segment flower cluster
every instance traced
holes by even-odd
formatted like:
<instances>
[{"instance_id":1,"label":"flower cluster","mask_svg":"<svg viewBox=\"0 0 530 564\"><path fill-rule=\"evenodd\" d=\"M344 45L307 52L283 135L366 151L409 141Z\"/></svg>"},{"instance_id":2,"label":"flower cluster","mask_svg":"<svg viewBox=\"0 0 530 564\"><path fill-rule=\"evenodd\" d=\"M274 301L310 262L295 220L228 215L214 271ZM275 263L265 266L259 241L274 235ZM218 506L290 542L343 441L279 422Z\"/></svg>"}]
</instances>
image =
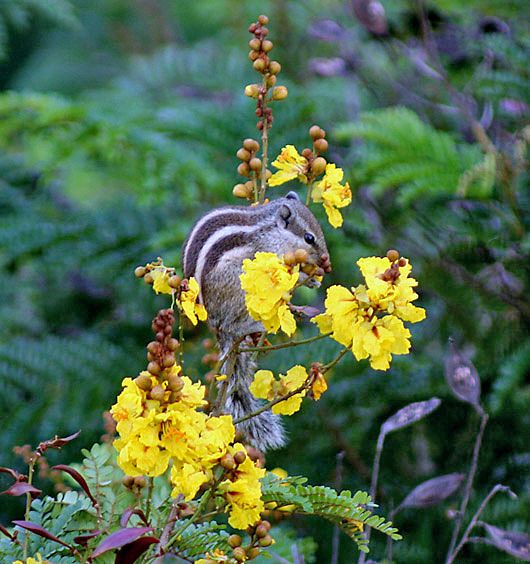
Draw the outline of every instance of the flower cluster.
<instances>
[{"instance_id":1,"label":"flower cluster","mask_svg":"<svg viewBox=\"0 0 530 564\"><path fill-rule=\"evenodd\" d=\"M243 272L240 277L242 288L245 292L246 306L253 319L261 321L268 332L276 333L281 328L283 332L290 336L296 331L296 323L288 304L291 297L291 293L298 281L299 265L288 265L275 254L266 252L257 252L254 259L245 259L242 266Z\"/></svg>"},{"instance_id":2,"label":"flower cluster","mask_svg":"<svg viewBox=\"0 0 530 564\"><path fill-rule=\"evenodd\" d=\"M21 560L17 560L12 563L14 564L51 564L49 560L43 560L41 555L38 553L33 557L29 557L23 561Z\"/></svg>"},{"instance_id":3,"label":"flower cluster","mask_svg":"<svg viewBox=\"0 0 530 564\"><path fill-rule=\"evenodd\" d=\"M319 369L317 364L315 363L308 374L304 367L297 365L289 369L285 375L280 375L278 381L274 376L272 372L268 370L259 370L255 373L253 381L250 386L250 390L255 397L269 401L273 401L289 395L297 390L301 391L273 405L271 409L273 413L283 415L292 415L300 409L303 398L309 389L314 400L318 400L327 389L327 383Z\"/></svg>"},{"instance_id":4,"label":"flower cluster","mask_svg":"<svg viewBox=\"0 0 530 564\"><path fill-rule=\"evenodd\" d=\"M328 289L325 304L326 312L315 317L312 321L318 325L322 333L331 333L331 337L351 350L357 360L368 358L372 368L379 370L388 370L393 355L407 354L410 349L410 332L404 325L404 321L415 323L425 318L425 310L412 304L418 297L413 288L417 285L417 281L409 276L412 268L407 259L399 258L397 251L389 251L386 257L371 257L358 259L357 263L365 279L365 283L351 289L336 285Z\"/></svg>"},{"instance_id":5,"label":"flower cluster","mask_svg":"<svg viewBox=\"0 0 530 564\"><path fill-rule=\"evenodd\" d=\"M316 183L311 194L313 201L318 203L322 203L326 212L329 222L335 228L343 226L343 218L339 209L348 206L352 200L352 194L348 183L342 185L343 174L343 170L334 164L327 164L324 176L320 181Z\"/></svg>"}]
</instances>

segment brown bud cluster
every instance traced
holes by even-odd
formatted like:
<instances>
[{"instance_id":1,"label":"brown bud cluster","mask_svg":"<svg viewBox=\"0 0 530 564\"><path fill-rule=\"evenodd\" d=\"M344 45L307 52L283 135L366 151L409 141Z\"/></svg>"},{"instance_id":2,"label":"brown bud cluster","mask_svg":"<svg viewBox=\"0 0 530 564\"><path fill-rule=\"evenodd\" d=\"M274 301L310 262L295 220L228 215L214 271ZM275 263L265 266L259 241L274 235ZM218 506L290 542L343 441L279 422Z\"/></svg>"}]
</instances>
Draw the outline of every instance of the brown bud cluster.
<instances>
[{"instance_id":1,"label":"brown bud cluster","mask_svg":"<svg viewBox=\"0 0 530 564\"><path fill-rule=\"evenodd\" d=\"M180 289L181 280L180 276L177 275L175 269L171 267L166 267L163 263L162 259L158 256L157 260L150 263L144 266L139 266L135 268L134 273L137 278L143 278L144 282L151 286L154 283L154 279L151 273L154 270L158 268L164 268L169 276L168 284L172 289Z\"/></svg>"},{"instance_id":2,"label":"brown bud cluster","mask_svg":"<svg viewBox=\"0 0 530 564\"><path fill-rule=\"evenodd\" d=\"M254 36L249 42L250 50L248 56L255 70L263 76L262 84L249 84L245 89L246 95L257 100L256 115L259 118L257 124L258 130L263 130L264 127L271 128L273 121L272 109L267 106L267 101L280 101L286 99L288 95L288 91L286 87L282 85L276 85L278 75L281 71L281 66L279 62L271 59L270 54L274 46L273 42L267 39L269 31L266 26L270 19L264 15L260 15L257 21L253 23L249 26L248 31ZM267 95L270 91L270 96L267 100Z\"/></svg>"},{"instance_id":3,"label":"brown bud cluster","mask_svg":"<svg viewBox=\"0 0 530 564\"><path fill-rule=\"evenodd\" d=\"M137 476L135 477L127 475L123 477L122 482L125 487L130 490L135 494L139 494L141 490L147 486L147 479L143 476Z\"/></svg>"},{"instance_id":4,"label":"brown bud cluster","mask_svg":"<svg viewBox=\"0 0 530 564\"><path fill-rule=\"evenodd\" d=\"M260 148L259 142L251 138L244 139L243 145L236 153L237 158L242 161L238 166L237 170L240 175L253 179L243 183L238 183L233 188L233 195L236 197L252 200L254 196L255 184L261 173L263 164L261 160L257 155ZM268 168L265 173L267 180L273 174Z\"/></svg>"},{"instance_id":5,"label":"brown bud cluster","mask_svg":"<svg viewBox=\"0 0 530 564\"><path fill-rule=\"evenodd\" d=\"M380 278L385 281L393 283L398 279L400 275L399 268L406 266L407 260L400 257L399 251L392 249L387 252L386 256L392 264L385 272L380 275Z\"/></svg>"},{"instance_id":6,"label":"brown bud cluster","mask_svg":"<svg viewBox=\"0 0 530 564\"><path fill-rule=\"evenodd\" d=\"M250 538L248 543L244 543L242 536L238 534L233 534L228 537L228 543L232 550L232 558L238 562L242 562L252 560L258 557L263 547L267 547L273 544L273 539L270 534L271 525L270 521L262 520L252 526L248 527L247 532Z\"/></svg>"}]
</instances>

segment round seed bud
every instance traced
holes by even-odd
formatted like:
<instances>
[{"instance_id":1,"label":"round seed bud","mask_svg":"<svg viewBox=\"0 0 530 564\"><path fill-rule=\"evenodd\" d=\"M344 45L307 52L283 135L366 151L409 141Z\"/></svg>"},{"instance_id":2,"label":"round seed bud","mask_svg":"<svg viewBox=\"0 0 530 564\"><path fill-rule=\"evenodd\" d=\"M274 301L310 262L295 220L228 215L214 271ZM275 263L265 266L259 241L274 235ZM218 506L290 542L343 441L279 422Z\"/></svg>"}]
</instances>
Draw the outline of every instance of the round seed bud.
<instances>
[{"instance_id":1,"label":"round seed bud","mask_svg":"<svg viewBox=\"0 0 530 564\"><path fill-rule=\"evenodd\" d=\"M262 27L261 30L261 35L264 37L268 35L269 31L267 27Z\"/></svg>"},{"instance_id":2,"label":"round seed bud","mask_svg":"<svg viewBox=\"0 0 530 564\"><path fill-rule=\"evenodd\" d=\"M268 40L263 40L261 44L261 47L262 51L266 52L266 53L271 51L273 49L273 45L272 41Z\"/></svg>"},{"instance_id":3,"label":"round seed bud","mask_svg":"<svg viewBox=\"0 0 530 564\"><path fill-rule=\"evenodd\" d=\"M257 84L251 84L246 86L244 92L247 97L254 98L258 98L259 92L259 88ZM254 68L256 68L256 64L260 63L260 62L264 64L262 60L260 59L259 59L254 62Z\"/></svg>"},{"instance_id":4,"label":"round seed bud","mask_svg":"<svg viewBox=\"0 0 530 564\"><path fill-rule=\"evenodd\" d=\"M134 380L138 388L142 390L147 391L151 390L152 384L151 377L147 374L143 373L138 376Z\"/></svg>"},{"instance_id":5,"label":"round seed bud","mask_svg":"<svg viewBox=\"0 0 530 564\"><path fill-rule=\"evenodd\" d=\"M165 392L164 388L160 385L156 385L151 389L150 394L150 398L154 400L161 401L163 401L165 396Z\"/></svg>"},{"instance_id":6,"label":"round seed bud","mask_svg":"<svg viewBox=\"0 0 530 564\"><path fill-rule=\"evenodd\" d=\"M253 547L248 549L247 550L247 556L248 560L252 560L259 556L260 552L259 548L257 547Z\"/></svg>"},{"instance_id":7,"label":"round seed bud","mask_svg":"<svg viewBox=\"0 0 530 564\"><path fill-rule=\"evenodd\" d=\"M169 278L168 283L169 286L174 289L178 289L180 286L181 281L181 277L177 275L174 275Z\"/></svg>"},{"instance_id":8,"label":"round seed bud","mask_svg":"<svg viewBox=\"0 0 530 564\"><path fill-rule=\"evenodd\" d=\"M403 258L400 258L398 262L398 266L403 267L407 265L407 260Z\"/></svg>"},{"instance_id":9,"label":"round seed bud","mask_svg":"<svg viewBox=\"0 0 530 564\"><path fill-rule=\"evenodd\" d=\"M249 163L243 162L239 164L237 168L238 174L239 174L243 176L248 176L250 171L250 168L248 164Z\"/></svg>"},{"instance_id":10,"label":"round seed bud","mask_svg":"<svg viewBox=\"0 0 530 564\"><path fill-rule=\"evenodd\" d=\"M399 260L400 256L398 251L394 249L390 249L392 250L388 250L386 256L390 262L394 262Z\"/></svg>"},{"instance_id":11,"label":"round seed bud","mask_svg":"<svg viewBox=\"0 0 530 564\"><path fill-rule=\"evenodd\" d=\"M181 398L181 392L172 391L169 396L168 400L170 403L174 403L180 400Z\"/></svg>"},{"instance_id":12,"label":"round seed bud","mask_svg":"<svg viewBox=\"0 0 530 564\"><path fill-rule=\"evenodd\" d=\"M157 362L153 361L148 363L147 370L150 374L157 375L161 372L161 368L159 364Z\"/></svg>"},{"instance_id":13,"label":"round seed bud","mask_svg":"<svg viewBox=\"0 0 530 564\"><path fill-rule=\"evenodd\" d=\"M173 392L179 392L183 389L184 385L183 381L180 377L175 375L171 375L168 379L168 389Z\"/></svg>"},{"instance_id":14,"label":"round seed bud","mask_svg":"<svg viewBox=\"0 0 530 564\"><path fill-rule=\"evenodd\" d=\"M288 96L288 91L286 87L284 86L279 86L275 87L272 93L272 99L278 101L285 100Z\"/></svg>"},{"instance_id":15,"label":"round seed bud","mask_svg":"<svg viewBox=\"0 0 530 564\"><path fill-rule=\"evenodd\" d=\"M307 159L311 158L313 154L312 150L308 148L304 148L302 152L302 156L306 158Z\"/></svg>"},{"instance_id":16,"label":"round seed bud","mask_svg":"<svg viewBox=\"0 0 530 564\"><path fill-rule=\"evenodd\" d=\"M293 266L296 264L296 260L295 255L293 252L288 252L284 254L284 263L288 266Z\"/></svg>"},{"instance_id":17,"label":"round seed bud","mask_svg":"<svg viewBox=\"0 0 530 564\"><path fill-rule=\"evenodd\" d=\"M256 529L256 533L257 537L261 538L266 537L269 531L269 529L264 526L261 523Z\"/></svg>"},{"instance_id":18,"label":"round seed bud","mask_svg":"<svg viewBox=\"0 0 530 564\"><path fill-rule=\"evenodd\" d=\"M257 152L259 149L259 142L251 138L248 138L244 140L243 145L244 148L251 152Z\"/></svg>"},{"instance_id":19,"label":"round seed bud","mask_svg":"<svg viewBox=\"0 0 530 564\"><path fill-rule=\"evenodd\" d=\"M320 139L325 137L325 131L317 125L313 125L309 130L309 134L313 140Z\"/></svg>"},{"instance_id":20,"label":"round seed bud","mask_svg":"<svg viewBox=\"0 0 530 564\"><path fill-rule=\"evenodd\" d=\"M232 470L236 467L236 463L234 457L230 454L225 454L221 459L220 463L221 463L222 467L226 469L227 470Z\"/></svg>"},{"instance_id":21,"label":"round seed bud","mask_svg":"<svg viewBox=\"0 0 530 564\"><path fill-rule=\"evenodd\" d=\"M157 354L159 352L160 348L159 342L153 341L147 345L147 351L153 354Z\"/></svg>"},{"instance_id":22,"label":"round seed bud","mask_svg":"<svg viewBox=\"0 0 530 564\"><path fill-rule=\"evenodd\" d=\"M276 83L277 79L275 75L271 74L268 74L266 78L266 84L268 88L269 88L273 87Z\"/></svg>"},{"instance_id":23,"label":"round seed bud","mask_svg":"<svg viewBox=\"0 0 530 564\"><path fill-rule=\"evenodd\" d=\"M122 478L122 483L125 487L130 488L134 485L134 481L135 481L134 477L127 475Z\"/></svg>"},{"instance_id":24,"label":"round seed bud","mask_svg":"<svg viewBox=\"0 0 530 564\"><path fill-rule=\"evenodd\" d=\"M247 192L247 190L244 184L240 183L241 184L236 184L233 188L233 195L238 198L246 198L248 197Z\"/></svg>"},{"instance_id":25,"label":"round seed bud","mask_svg":"<svg viewBox=\"0 0 530 564\"><path fill-rule=\"evenodd\" d=\"M240 535L236 534L231 534L228 539L228 543L230 547L235 548L242 545L242 538Z\"/></svg>"},{"instance_id":26,"label":"round seed bud","mask_svg":"<svg viewBox=\"0 0 530 564\"><path fill-rule=\"evenodd\" d=\"M157 341L162 342L165 338L165 334L163 330L162 331L158 331L155 336L157 340Z\"/></svg>"},{"instance_id":27,"label":"round seed bud","mask_svg":"<svg viewBox=\"0 0 530 564\"><path fill-rule=\"evenodd\" d=\"M238 562L242 562L246 560L247 559L246 552L242 547L237 547L233 549L233 556Z\"/></svg>"},{"instance_id":28,"label":"round seed bud","mask_svg":"<svg viewBox=\"0 0 530 564\"><path fill-rule=\"evenodd\" d=\"M324 158L319 156L314 159L311 164L311 169L313 173L313 174L317 176L321 174L325 171L327 162Z\"/></svg>"},{"instance_id":29,"label":"round seed bud","mask_svg":"<svg viewBox=\"0 0 530 564\"><path fill-rule=\"evenodd\" d=\"M267 534L267 535L259 540L259 545L262 547L267 547L271 545L273 541L273 540L271 536Z\"/></svg>"},{"instance_id":30,"label":"round seed bud","mask_svg":"<svg viewBox=\"0 0 530 564\"><path fill-rule=\"evenodd\" d=\"M314 145L315 150L320 153L325 152L328 150L328 143L325 139L321 138L316 140L315 140L313 145Z\"/></svg>"},{"instance_id":31,"label":"round seed bud","mask_svg":"<svg viewBox=\"0 0 530 564\"><path fill-rule=\"evenodd\" d=\"M263 130L264 126L264 125L263 121L258 121L256 125L256 127L258 130L259 131Z\"/></svg>"},{"instance_id":32,"label":"round seed bud","mask_svg":"<svg viewBox=\"0 0 530 564\"><path fill-rule=\"evenodd\" d=\"M295 256L296 263L306 263L309 257L308 252L304 249L298 249L294 252Z\"/></svg>"},{"instance_id":33,"label":"round seed bud","mask_svg":"<svg viewBox=\"0 0 530 564\"><path fill-rule=\"evenodd\" d=\"M259 524L267 529L267 531L271 531L270 530L272 526L270 522L266 520L262 520Z\"/></svg>"},{"instance_id":34,"label":"round seed bud","mask_svg":"<svg viewBox=\"0 0 530 564\"><path fill-rule=\"evenodd\" d=\"M154 354L148 352L146 356L146 357L149 363L150 362L156 360L156 355L152 355Z\"/></svg>"},{"instance_id":35,"label":"round seed bud","mask_svg":"<svg viewBox=\"0 0 530 564\"><path fill-rule=\"evenodd\" d=\"M268 16L261 14L258 18L258 22L263 25L267 25L269 23L269 19Z\"/></svg>"},{"instance_id":36,"label":"round seed bud","mask_svg":"<svg viewBox=\"0 0 530 564\"><path fill-rule=\"evenodd\" d=\"M249 161L251 157L251 153L246 149L245 148L241 148L237 151L236 155L239 160L244 161Z\"/></svg>"},{"instance_id":37,"label":"round seed bud","mask_svg":"<svg viewBox=\"0 0 530 564\"><path fill-rule=\"evenodd\" d=\"M169 338L166 343L166 347L171 351L175 351L177 350L179 346L179 342L178 340L174 338Z\"/></svg>"},{"instance_id":38,"label":"round seed bud","mask_svg":"<svg viewBox=\"0 0 530 564\"><path fill-rule=\"evenodd\" d=\"M250 40L248 44L251 49L255 51L259 51L261 47L261 42L258 38L254 38Z\"/></svg>"},{"instance_id":39,"label":"round seed bud","mask_svg":"<svg viewBox=\"0 0 530 564\"><path fill-rule=\"evenodd\" d=\"M137 266L134 271L134 275L138 278L142 278L145 276L146 272L146 271L145 267L141 266Z\"/></svg>"},{"instance_id":40,"label":"round seed bud","mask_svg":"<svg viewBox=\"0 0 530 564\"><path fill-rule=\"evenodd\" d=\"M262 166L262 162L259 158L255 157L249 161L249 166L251 170L258 172L261 170Z\"/></svg>"},{"instance_id":41,"label":"round seed bud","mask_svg":"<svg viewBox=\"0 0 530 564\"><path fill-rule=\"evenodd\" d=\"M269 63L269 72L274 75L278 75L281 71L281 64L277 61L274 60Z\"/></svg>"},{"instance_id":42,"label":"round seed bud","mask_svg":"<svg viewBox=\"0 0 530 564\"><path fill-rule=\"evenodd\" d=\"M163 360L163 364L164 368L169 368L175 364L175 355L172 353L168 353L164 356Z\"/></svg>"},{"instance_id":43,"label":"round seed bud","mask_svg":"<svg viewBox=\"0 0 530 564\"><path fill-rule=\"evenodd\" d=\"M145 477L143 476L138 476L134 478L134 486L141 489L141 488L145 488L147 485L147 481Z\"/></svg>"},{"instance_id":44,"label":"round seed bud","mask_svg":"<svg viewBox=\"0 0 530 564\"><path fill-rule=\"evenodd\" d=\"M253 68L258 72L262 72L265 70L266 66L266 64L264 60L260 58L257 58L253 63Z\"/></svg>"},{"instance_id":45,"label":"round seed bud","mask_svg":"<svg viewBox=\"0 0 530 564\"><path fill-rule=\"evenodd\" d=\"M272 171L268 169L265 172L265 177L267 181L272 175Z\"/></svg>"},{"instance_id":46,"label":"round seed bud","mask_svg":"<svg viewBox=\"0 0 530 564\"><path fill-rule=\"evenodd\" d=\"M251 61L255 61L259 56L259 52L257 51L251 50L248 55L248 57Z\"/></svg>"},{"instance_id":47,"label":"round seed bud","mask_svg":"<svg viewBox=\"0 0 530 564\"><path fill-rule=\"evenodd\" d=\"M254 189L254 185L253 181L250 180L246 182L245 181L244 185L249 195L248 197L250 197L253 193Z\"/></svg>"},{"instance_id":48,"label":"round seed bud","mask_svg":"<svg viewBox=\"0 0 530 564\"><path fill-rule=\"evenodd\" d=\"M154 279L153 277L150 273L146 273L144 277L143 278L144 282L148 284L148 285L152 285L154 283Z\"/></svg>"},{"instance_id":49,"label":"round seed bud","mask_svg":"<svg viewBox=\"0 0 530 564\"><path fill-rule=\"evenodd\" d=\"M246 457L246 453L243 451L237 451L233 456L235 461L237 465L241 464L245 461Z\"/></svg>"}]
</instances>

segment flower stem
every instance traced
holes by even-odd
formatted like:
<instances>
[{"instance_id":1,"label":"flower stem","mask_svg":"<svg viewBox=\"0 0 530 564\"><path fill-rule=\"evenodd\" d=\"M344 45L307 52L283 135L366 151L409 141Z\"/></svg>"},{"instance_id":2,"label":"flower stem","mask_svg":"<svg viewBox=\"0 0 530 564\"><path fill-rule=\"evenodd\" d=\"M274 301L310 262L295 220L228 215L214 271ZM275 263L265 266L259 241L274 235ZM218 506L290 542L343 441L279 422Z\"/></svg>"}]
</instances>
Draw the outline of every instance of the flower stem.
<instances>
[{"instance_id":1,"label":"flower stem","mask_svg":"<svg viewBox=\"0 0 530 564\"><path fill-rule=\"evenodd\" d=\"M297 341L291 341L286 343L282 343L274 345L263 346L249 347L240 348L238 352L264 352L286 348L298 346L310 343L324 338L330 335L331 333L325 334L320 334L310 338L304 339Z\"/></svg>"},{"instance_id":2,"label":"flower stem","mask_svg":"<svg viewBox=\"0 0 530 564\"><path fill-rule=\"evenodd\" d=\"M28 485L32 485L32 481L34 473L34 468L36 461L36 454L30 461L28 467L28 479L27 481ZM26 502L24 518L27 521L29 521L30 511L32 499L30 493L26 493ZM25 531L24 542L24 550L23 554L24 562L26 561L27 557L29 541L29 531Z\"/></svg>"},{"instance_id":3,"label":"flower stem","mask_svg":"<svg viewBox=\"0 0 530 564\"><path fill-rule=\"evenodd\" d=\"M261 184L259 196L259 203L263 203L265 199L265 195L267 184L267 177L266 177L268 162L268 121L266 113L267 103L266 95L264 95L262 107L263 113L263 118L262 122L263 126L262 131L262 157L261 180ZM266 80L264 76L263 81L263 85L266 94L267 89Z\"/></svg>"}]
</instances>

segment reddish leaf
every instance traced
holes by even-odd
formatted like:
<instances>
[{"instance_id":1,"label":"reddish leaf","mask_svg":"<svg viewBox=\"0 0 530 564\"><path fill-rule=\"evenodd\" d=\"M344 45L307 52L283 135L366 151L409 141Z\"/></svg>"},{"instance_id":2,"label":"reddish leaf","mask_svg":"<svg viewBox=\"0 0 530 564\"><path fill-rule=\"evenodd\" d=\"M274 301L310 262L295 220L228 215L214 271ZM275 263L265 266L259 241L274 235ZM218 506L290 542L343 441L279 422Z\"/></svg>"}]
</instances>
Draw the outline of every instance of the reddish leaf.
<instances>
[{"instance_id":1,"label":"reddish leaf","mask_svg":"<svg viewBox=\"0 0 530 564\"><path fill-rule=\"evenodd\" d=\"M52 467L52 469L62 471L70 475L81 487L92 502L94 506L98 505L97 501L92 494L86 481L82 475L78 471L71 467L66 465L59 464Z\"/></svg>"},{"instance_id":2,"label":"reddish leaf","mask_svg":"<svg viewBox=\"0 0 530 564\"><path fill-rule=\"evenodd\" d=\"M86 547L89 541L94 538L102 534L102 531L98 530L95 530L95 531L74 537L74 542L84 547Z\"/></svg>"},{"instance_id":3,"label":"reddish leaf","mask_svg":"<svg viewBox=\"0 0 530 564\"><path fill-rule=\"evenodd\" d=\"M11 540L15 540L16 537L10 533L6 527L1 524L0 525L0 532L1 532Z\"/></svg>"},{"instance_id":4,"label":"reddish leaf","mask_svg":"<svg viewBox=\"0 0 530 564\"><path fill-rule=\"evenodd\" d=\"M0 467L0 473L7 473L11 475L14 479L18 481L19 480L24 476L19 473L19 472L13 469L6 467Z\"/></svg>"},{"instance_id":5,"label":"reddish leaf","mask_svg":"<svg viewBox=\"0 0 530 564\"><path fill-rule=\"evenodd\" d=\"M47 440L40 443L37 448L37 453L41 454L50 448L59 449L66 444L74 440L79 436L81 431L75 433L66 437L62 438L56 436L52 439Z\"/></svg>"},{"instance_id":6,"label":"reddish leaf","mask_svg":"<svg viewBox=\"0 0 530 564\"><path fill-rule=\"evenodd\" d=\"M132 515L136 515L140 517L140 518L146 526L150 526L144 512L140 509L127 508L123 513L120 520L120 526L124 528L126 527Z\"/></svg>"},{"instance_id":7,"label":"reddish leaf","mask_svg":"<svg viewBox=\"0 0 530 564\"><path fill-rule=\"evenodd\" d=\"M43 491L31 485L26 482L15 482L11 487L4 491L0 493L1 496L3 494L13 496L20 496L29 493L33 499L37 498Z\"/></svg>"},{"instance_id":8,"label":"reddish leaf","mask_svg":"<svg viewBox=\"0 0 530 564\"><path fill-rule=\"evenodd\" d=\"M93 559L108 551L120 548L136 540L143 535L154 530L150 527L136 527L132 528L126 528L118 530L110 535L101 542L92 553L91 558Z\"/></svg>"},{"instance_id":9,"label":"reddish leaf","mask_svg":"<svg viewBox=\"0 0 530 564\"><path fill-rule=\"evenodd\" d=\"M126 545L119 550L116 556L115 564L133 564L137 559L141 555L153 544L160 542L159 539L153 536L149 536L140 538Z\"/></svg>"},{"instance_id":10,"label":"reddish leaf","mask_svg":"<svg viewBox=\"0 0 530 564\"><path fill-rule=\"evenodd\" d=\"M12 522L16 525L33 533L58 543L68 548L72 549L72 547L39 525L29 521L19 520L15 520Z\"/></svg>"}]
</instances>

